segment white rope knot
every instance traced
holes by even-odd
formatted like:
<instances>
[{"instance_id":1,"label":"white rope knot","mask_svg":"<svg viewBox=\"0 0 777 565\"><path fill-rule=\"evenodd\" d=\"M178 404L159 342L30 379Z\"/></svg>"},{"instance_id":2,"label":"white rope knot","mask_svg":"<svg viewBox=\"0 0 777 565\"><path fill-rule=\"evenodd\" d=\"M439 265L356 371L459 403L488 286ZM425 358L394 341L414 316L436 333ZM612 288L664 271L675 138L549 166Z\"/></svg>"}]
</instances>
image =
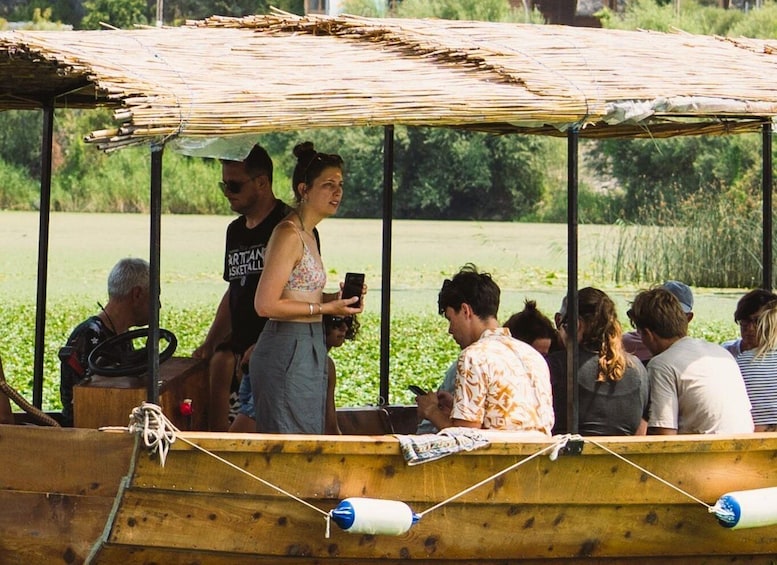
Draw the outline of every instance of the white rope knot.
<instances>
[{"instance_id":1,"label":"white rope knot","mask_svg":"<svg viewBox=\"0 0 777 565\"><path fill-rule=\"evenodd\" d=\"M153 453L157 453L159 457L161 466L164 467L169 447L176 439L176 428L163 413L160 406L144 401L139 407L134 408L131 414L128 429L130 433L139 433L143 439L145 445Z\"/></svg>"},{"instance_id":2,"label":"white rope knot","mask_svg":"<svg viewBox=\"0 0 777 565\"><path fill-rule=\"evenodd\" d=\"M554 446L548 458L552 461L556 461L562 449L564 449L570 441L581 441L584 439L578 434L565 434L558 436L559 440Z\"/></svg>"}]
</instances>

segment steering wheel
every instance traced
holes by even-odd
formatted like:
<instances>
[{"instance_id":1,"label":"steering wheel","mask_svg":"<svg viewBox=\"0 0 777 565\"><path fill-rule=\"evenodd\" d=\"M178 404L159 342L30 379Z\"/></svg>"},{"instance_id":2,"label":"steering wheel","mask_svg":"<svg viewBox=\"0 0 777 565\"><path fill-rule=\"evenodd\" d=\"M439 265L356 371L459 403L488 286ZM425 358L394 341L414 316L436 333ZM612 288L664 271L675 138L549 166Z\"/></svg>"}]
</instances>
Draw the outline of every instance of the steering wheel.
<instances>
[{"instance_id":1,"label":"steering wheel","mask_svg":"<svg viewBox=\"0 0 777 565\"><path fill-rule=\"evenodd\" d=\"M113 377L124 376L138 376L148 371L148 346L149 328L142 328L123 333L110 338L100 344L92 350L88 357L88 364L90 371L94 374ZM173 356L177 346L177 339L173 333L167 330L159 328L159 338L167 342L167 346L159 352L159 360L160 364ZM146 338L146 345L136 349L132 341L139 338Z\"/></svg>"}]
</instances>

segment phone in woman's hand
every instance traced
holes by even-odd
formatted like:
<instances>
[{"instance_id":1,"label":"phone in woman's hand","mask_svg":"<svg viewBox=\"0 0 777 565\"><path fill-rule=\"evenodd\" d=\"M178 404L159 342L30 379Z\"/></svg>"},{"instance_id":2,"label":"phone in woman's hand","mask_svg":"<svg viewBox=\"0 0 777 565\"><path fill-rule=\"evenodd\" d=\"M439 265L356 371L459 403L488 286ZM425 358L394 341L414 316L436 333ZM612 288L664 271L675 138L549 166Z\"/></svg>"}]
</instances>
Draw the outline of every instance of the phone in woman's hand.
<instances>
[{"instance_id":1,"label":"phone in woman's hand","mask_svg":"<svg viewBox=\"0 0 777 565\"><path fill-rule=\"evenodd\" d=\"M346 273L342 293L342 299L350 298L355 296L360 298L357 302L349 305L350 307L359 308L361 305L361 296L364 284L365 275L362 273L355 273L350 272Z\"/></svg>"},{"instance_id":2,"label":"phone in woman's hand","mask_svg":"<svg viewBox=\"0 0 777 565\"><path fill-rule=\"evenodd\" d=\"M409 385L407 388L417 396L422 396L428 394L428 391L427 391L420 387L416 385Z\"/></svg>"}]
</instances>

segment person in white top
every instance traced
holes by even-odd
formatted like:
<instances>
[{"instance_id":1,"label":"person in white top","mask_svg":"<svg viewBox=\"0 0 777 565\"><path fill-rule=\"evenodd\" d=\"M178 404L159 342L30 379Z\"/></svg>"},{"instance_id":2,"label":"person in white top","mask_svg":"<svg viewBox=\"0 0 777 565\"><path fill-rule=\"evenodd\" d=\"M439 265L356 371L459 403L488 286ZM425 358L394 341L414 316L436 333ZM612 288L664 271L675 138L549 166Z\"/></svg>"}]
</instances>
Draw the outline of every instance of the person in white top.
<instances>
[{"instance_id":1,"label":"person in white top","mask_svg":"<svg viewBox=\"0 0 777 565\"><path fill-rule=\"evenodd\" d=\"M688 321L678 299L669 291L660 287L640 292L634 300L628 314L634 325L641 335L643 342L653 355L647 366L650 383L649 434L731 434L754 432L750 403L743 378L734 358L721 346L687 336Z\"/></svg>"}]
</instances>

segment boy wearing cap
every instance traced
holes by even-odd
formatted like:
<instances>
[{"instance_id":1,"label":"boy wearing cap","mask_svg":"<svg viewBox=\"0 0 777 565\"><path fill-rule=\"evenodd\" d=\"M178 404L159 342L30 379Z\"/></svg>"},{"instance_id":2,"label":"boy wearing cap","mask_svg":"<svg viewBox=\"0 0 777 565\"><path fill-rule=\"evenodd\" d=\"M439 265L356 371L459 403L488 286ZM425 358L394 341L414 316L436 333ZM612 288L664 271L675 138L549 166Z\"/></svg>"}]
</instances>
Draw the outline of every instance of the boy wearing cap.
<instances>
[{"instance_id":1,"label":"boy wearing cap","mask_svg":"<svg viewBox=\"0 0 777 565\"><path fill-rule=\"evenodd\" d=\"M653 356L648 365L648 375L650 383L650 400L648 434L732 434L754 432L750 403L742 376L734 358L721 346L687 336L688 317L677 297L665 288L660 287L638 293L628 314Z\"/></svg>"},{"instance_id":2,"label":"boy wearing cap","mask_svg":"<svg viewBox=\"0 0 777 565\"><path fill-rule=\"evenodd\" d=\"M692 310L694 301L691 289L683 283L675 280L670 280L665 282L662 286L676 297L680 303L681 307L687 318L688 323L692 320L694 314ZM643 343L642 338L638 331L634 330L629 332L625 332L622 337L622 342L625 350L635 356L646 365L653 355Z\"/></svg>"}]
</instances>

